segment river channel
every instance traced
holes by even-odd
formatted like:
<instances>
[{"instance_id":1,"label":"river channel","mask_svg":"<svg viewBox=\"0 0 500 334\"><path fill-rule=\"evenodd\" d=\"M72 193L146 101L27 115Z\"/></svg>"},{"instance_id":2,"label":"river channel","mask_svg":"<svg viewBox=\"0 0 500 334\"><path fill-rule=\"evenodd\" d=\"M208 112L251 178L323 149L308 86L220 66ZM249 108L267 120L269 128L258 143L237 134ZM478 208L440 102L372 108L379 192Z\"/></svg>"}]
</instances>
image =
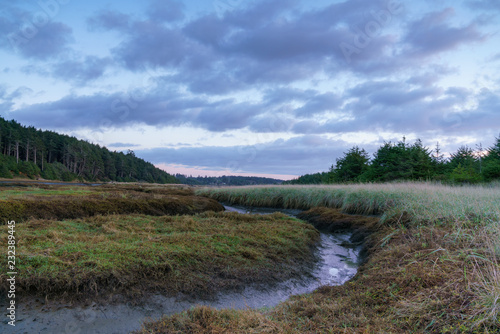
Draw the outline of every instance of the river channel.
<instances>
[{"instance_id":1,"label":"river channel","mask_svg":"<svg viewBox=\"0 0 500 334\"><path fill-rule=\"evenodd\" d=\"M360 247L345 247L340 245L349 244L350 233L322 233L318 252L319 260L314 269L312 277L304 278L300 280L289 280L266 288L250 286L237 293L231 292L221 293L213 300L202 300L190 299L184 296L169 298L159 295L154 296L141 306L134 306L125 304L115 305L91 305L87 307L70 308L63 304L59 305L51 300L50 310L43 301L36 299L30 300L23 305L19 305L15 327L8 326L5 321L0 322L0 332L22 334L26 333L97 334L115 334L128 333L133 330L140 329L142 322L149 319L157 319L163 315L169 315L186 310L196 305L207 305L218 308L232 308L239 309L248 307L255 308L272 307L294 295L311 292L323 285L342 285L356 274L359 259ZM279 211L292 216L298 214L300 210L286 210L259 208L249 208L238 206L225 206L227 211L256 214L267 214Z\"/></svg>"}]
</instances>

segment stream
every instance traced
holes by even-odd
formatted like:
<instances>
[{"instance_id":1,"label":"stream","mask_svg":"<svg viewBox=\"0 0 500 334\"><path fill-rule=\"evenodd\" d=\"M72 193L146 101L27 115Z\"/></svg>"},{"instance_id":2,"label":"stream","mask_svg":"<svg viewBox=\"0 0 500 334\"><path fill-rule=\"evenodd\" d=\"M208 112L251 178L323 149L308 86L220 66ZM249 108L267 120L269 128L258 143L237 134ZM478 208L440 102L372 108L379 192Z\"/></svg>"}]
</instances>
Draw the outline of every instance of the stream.
<instances>
[{"instance_id":1,"label":"stream","mask_svg":"<svg viewBox=\"0 0 500 334\"><path fill-rule=\"evenodd\" d=\"M70 308L66 305L51 301L49 309L43 300L34 298L18 305L16 312L16 327L7 325L8 318L0 319L0 333L23 333L97 334L115 334L128 333L133 330L140 329L144 320L159 318L163 315L169 315L186 310L196 305L206 305L218 308L270 308L287 299L292 295L307 293L311 292L323 285L339 285L343 284L355 275L357 270L360 247L342 247L342 243L348 243L352 233L322 233L318 250L320 259L313 272L313 277L289 280L263 289L250 286L239 292L227 292L221 293L213 300L201 300L191 299L181 295L168 298L161 295L153 295L145 304L138 306L134 306L126 304L110 305L101 305L93 304L86 307L76 307ZM285 210L265 208L250 208L239 206L225 206L226 211L243 213L260 214L268 214L279 211L292 216L298 214L301 210ZM0 299L0 306L5 303Z\"/></svg>"}]
</instances>

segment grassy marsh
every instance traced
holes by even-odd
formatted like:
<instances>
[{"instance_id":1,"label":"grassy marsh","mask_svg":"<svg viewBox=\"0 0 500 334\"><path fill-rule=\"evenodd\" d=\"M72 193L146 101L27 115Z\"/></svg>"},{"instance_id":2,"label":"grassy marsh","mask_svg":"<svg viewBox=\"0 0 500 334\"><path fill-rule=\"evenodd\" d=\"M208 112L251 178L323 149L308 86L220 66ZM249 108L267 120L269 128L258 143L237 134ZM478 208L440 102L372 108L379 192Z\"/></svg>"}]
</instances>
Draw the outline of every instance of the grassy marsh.
<instances>
[{"instance_id":1,"label":"grassy marsh","mask_svg":"<svg viewBox=\"0 0 500 334\"><path fill-rule=\"evenodd\" d=\"M0 216L4 225L8 220L16 220L16 270L21 273L15 284L22 295L36 295L81 300L97 297L110 298L114 294L135 298L154 291L169 295L180 293L208 296L224 289L239 288L250 282L265 283L289 278L305 273L313 258L312 246L318 239L318 232L309 225L282 215L259 217L223 213L224 207L215 200L195 195L192 187L134 184L109 185L95 187L59 185L4 186L0 188ZM0 244L7 244L7 233L0 233ZM0 259L0 266L6 266L6 257ZM5 273L1 273L0 278L5 284ZM1 284L0 290L5 291L7 285Z\"/></svg>"},{"instance_id":2,"label":"grassy marsh","mask_svg":"<svg viewBox=\"0 0 500 334\"><path fill-rule=\"evenodd\" d=\"M56 185L37 185L33 187L3 187L0 192L0 224L5 224L7 220L24 221L30 218L60 220L110 214L145 214L157 216L159 215L194 214L206 211L223 211L224 207L212 199L195 195L191 188L180 186L136 185L126 184L124 185L105 185L96 187Z\"/></svg>"},{"instance_id":3,"label":"grassy marsh","mask_svg":"<svg viewBox=\"0 0 500 334\"><path fill-rule=\"evenodd\" d=\"M169 296L180 293L210 296L224 289L240 288L249 283L265 283L288 278L303 274L305 266L313 260L311 248L318 240L319 234L312 226L282 214L274 214L270 216L256 216L208 212L199 215L185 216L110 215L58 221L33 219L17 225L17 270L20 274L16 283L20 293L37 294L51 298L66 295L74 299L82 298L109 297L116 294L142 298L149 292L159 292ZM0 265L6 267L6 258L1 258ZM5 234L0 240L2 244L8 242ZM0 279L5 282L5 276L0 274Z\"/></svg>"},{"instance_id":4,"label":"grassy marsh","mask_svg":"<svg viewBox=\"0 0 500 334\"><path fill-rule=\"evenodd\" d=\"M197 194L213 198L219 201L252 206L262 206L307 209L314 207L340 208L343 212L355 214L376 215L381 215L381 223L402 222L415 224L440 222L475 221L484 223L497 222L500 218L500 185L492 186L449 186L426 183L408 183L334 185L322 186L287 186L265 187L211 188L197 189Z\"/></svg>"},{"instance_id":5,"label":"grassy marsh","mask_svg":"<svg viewBox=\"0 0 500 334\"><path fill-rule=\"evenodd\" d=\"M355 278L343 286L323 287L311 294L296 296L271 310L218 311L207 307L200 307L154 322L146 323L141 333L397 333L496 333L500 331L499 309L500 301L499 272L500 238L500 186L453 187L423 183L357 185L218 188L201 189L197 193L235 204L308 209L317 206L336 208L348 213L377 214L382 218L374 228L369 241L371 247L367 261L361 266ZM328 210L323 209L323 214L329 216Z\"/></svg>"}]
</instances>

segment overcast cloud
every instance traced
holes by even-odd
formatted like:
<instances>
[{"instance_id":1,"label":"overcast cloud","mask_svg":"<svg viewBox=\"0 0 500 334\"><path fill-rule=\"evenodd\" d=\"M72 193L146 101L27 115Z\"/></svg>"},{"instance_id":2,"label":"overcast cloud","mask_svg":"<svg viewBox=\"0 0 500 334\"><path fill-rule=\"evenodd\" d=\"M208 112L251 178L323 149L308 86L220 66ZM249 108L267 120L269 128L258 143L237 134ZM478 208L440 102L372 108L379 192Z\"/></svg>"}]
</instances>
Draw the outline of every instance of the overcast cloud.
<instances>
[{"instance_id":1,"label":"overcast cloud","mask_svg":"<svg viewBox=\"0 0 500 334\"><path fill-rule=\"evenodd\" d=\"M372 153L385 141L420 138L432 149L438 140L445 152L452 152L460 145L491 144L500 133L500 73L499 38L500 7L497 1L481 0L418 2L390 0L311 1L299 0L226 1L172 0L87 2L48 0L21 3L0 0L0 76L0 116L40 128L69 133L118 150L134 149L137 155L162 166L180 165L206 171L293 176L327 170L350 146L359 145Z\"/></svg>"}]
</instances>

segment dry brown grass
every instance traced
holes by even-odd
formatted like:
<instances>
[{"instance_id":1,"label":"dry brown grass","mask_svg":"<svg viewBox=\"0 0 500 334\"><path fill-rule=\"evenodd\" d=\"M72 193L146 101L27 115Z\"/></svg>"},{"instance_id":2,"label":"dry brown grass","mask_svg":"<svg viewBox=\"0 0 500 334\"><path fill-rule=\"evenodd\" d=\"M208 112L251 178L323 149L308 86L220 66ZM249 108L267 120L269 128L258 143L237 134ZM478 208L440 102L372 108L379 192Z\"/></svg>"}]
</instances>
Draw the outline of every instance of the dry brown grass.
<instances>
[{"instance_id":1,"label":"dry brown grass","mask_svg":"<svg viewBox=\"0 0 500 334\"><path fill-rule=\"evenodd\" d=\"M107 185L99 187L47 186L43 188L35 187L11 188L0 191L0 220L1 224L9 220L21 222L31 218L38 219L49 219L53 220L72 219L97 215L116 214L144 214L157 216L161 215L194 214L206 211L223 211L224 207L212 199L194 195L193 189L180 186L171 186Z\"/></svg>"}]
</instances>

